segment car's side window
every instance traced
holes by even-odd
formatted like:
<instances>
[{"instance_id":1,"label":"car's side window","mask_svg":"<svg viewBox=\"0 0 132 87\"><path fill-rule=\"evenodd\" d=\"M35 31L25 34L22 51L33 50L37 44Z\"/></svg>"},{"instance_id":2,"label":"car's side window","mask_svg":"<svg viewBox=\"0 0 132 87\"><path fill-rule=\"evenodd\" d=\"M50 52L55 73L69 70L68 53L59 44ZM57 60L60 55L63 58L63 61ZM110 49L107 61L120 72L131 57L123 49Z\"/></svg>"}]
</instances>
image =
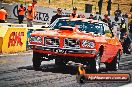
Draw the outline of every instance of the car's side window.
<instances>
[{"instance_id":1,"label":"car's side window","mask_svg":"<svg viewBox=\"0 0 132 87\"><path fill-rule=\"evenodd\" d=\"M111 31L107 25L105 23L104 25L104 29L105 35L107 33L111 33Z\"/></svg>"}]
</instances>

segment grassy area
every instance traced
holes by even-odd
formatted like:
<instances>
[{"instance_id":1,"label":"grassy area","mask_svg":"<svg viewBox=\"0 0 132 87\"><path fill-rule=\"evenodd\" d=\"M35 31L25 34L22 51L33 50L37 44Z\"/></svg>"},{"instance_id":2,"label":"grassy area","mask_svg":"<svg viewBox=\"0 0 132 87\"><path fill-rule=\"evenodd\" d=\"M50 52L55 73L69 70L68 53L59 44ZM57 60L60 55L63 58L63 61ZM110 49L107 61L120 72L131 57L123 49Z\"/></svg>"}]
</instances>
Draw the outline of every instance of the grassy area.
<instances>
[{"instance_id":1,"label":"grassy area","mask_svg":"<svg viewBox=\"0 0 132 87\"><path fill-rule=\"evenodd\" d=\"M72 5L72 0L50 0L50 4L49 5L49 0L38 0L38 5L41 6L47 7L56 8L60 7L64 9L72 9L73 6L75 6L79 9L77 10L84 12L85 10L85 4L88 3L93 5L92 11L94 11L92 12L98 11L98 3L97 5L98 0L73 0L73 4ZM128 13L131 7L130 5L126 5L131 3L132 5L132 0L112 0L112 3L116 3L123 4L125 5L120 5L120 9L121 9L123 13ZM21 2L21 3L25 1L27 1L27 3L33 0L1 0L4 2L9 2L7 3L16 2ZM109 1L107 0L103 0L103 2L102 13L105 14L106 12L107 5L106 1ZM116 4L112 4L112 8L111 13L113 15L115 10L116 10L118 5ZM96 6L96 10L95 8Z\"/></svg>"}]
</instances>

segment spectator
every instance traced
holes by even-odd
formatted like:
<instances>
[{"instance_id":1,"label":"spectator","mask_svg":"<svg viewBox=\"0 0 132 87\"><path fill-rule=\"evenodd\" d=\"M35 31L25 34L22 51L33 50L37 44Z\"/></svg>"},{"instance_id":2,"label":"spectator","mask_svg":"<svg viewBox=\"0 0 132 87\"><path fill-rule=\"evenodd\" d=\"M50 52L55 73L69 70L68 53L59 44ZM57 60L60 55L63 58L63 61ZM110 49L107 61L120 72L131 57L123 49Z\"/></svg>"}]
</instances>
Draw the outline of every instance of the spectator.
<instances>
[{"instance_id":1,"label":"spectator","mask_svg":"<svg viewBox=\"0 0 132 87\"><path fill-rule=\"evenodd\" d=\"M23 23L24 16L26 8L23 6L23 5L22 3L18 9L18 16L19 24Z\"/></svg>"},{"instance_id":2,"label":"spectator","mask_svg":"<svg viewBox=\"0 0 132 87\"><path fill-rule=\"evenodd\" d=\"M79 15L77 13L77 8L75 7L73 7L73 11L70 15L70 18L79 18Z\"/></svg>"},{"instance_id":3,"label":"spectator","mask_svg":"<svg viewBox=\"0 0 132 87\"><path fill-rule=\"evenodd\" d=\"M118 9L114 12L114 14L116 17L121 17L122 12L119 7L119 3L118 5Z\"/></svg>"},{"instance_id":4,"label":"spectator","mask_svg":"<svg viewBox=\"0 0 132 87\"><path fill-rule=\"evenodd\" d=\"M129 36L132 42L132 20L131 20L128 26L129 28L128 27L129 31Z\"/></svg>"},{"instance_id":5,"label":"spectator","mask_svg":"<svg viewBox=\"0 0 132 87\"><path fill-rule=\"evenodd\" d=\"M128 15L129 14L125 13L125 18L128 18Z\"/></svg>"},{"instance_id":6,"label":"spectator","mask_svg":"<svg viewBox=\"0 0 132 87\"><path fill-rule=\"evenodd\" d=\"M113 26L112 26L110 18L106 13L104 16L103 22L107 23L109 28L112 29Z\"/></svg>"},{"instance_id":7,"label":"spectator","mask_svg":"<svg viewBox=\"0 0 132 87\"><path fill-rule=\"evenodd\" d=\"M96 20L102 20L101 16L98 11L97 13L96 11L96 14L94 18Z\"/></svg>"},{"instance_id":8,"label":"spectator","mask_svg":"<svg viewBox=\"0 0 132 87\"><path fill-rule=\"evenodd\" d=\"M114 14L116 16L121 17L122 11L121 13L121 9L120 11L119 9L115 11Z\"/></svg>"},{"instance_id":9,"label":"spectator","mask_svg":"<svg viewBox=\"0 0 132 87\"><path fill-rule=\"evenodd\" d=\"M131 42L130 38L129 38L127 33L125 33L122 40L123 53L126 54L124 53L129 54L130 54L132 53L128 50L130 46Z\"/></svg>"},{"instance_id":10,"label":"spectator","mask_svg":"<svg viewBox=\"0 0 132 87\"><path fill-rule=\"evenodd\" d=\"M61 18L62 16L62 9L60 8L57 9L57 14L53 16L52 15L51 24L58 18Z\"/></svg>"},{"instance_id":11,"label":"spectator","mask_svg":"<svg viewBox=\"0 0 132 87\"><path fill-rule=\"evenodd\" d=\"M122 18L128 18L128 14L127 13L123 13L122 16Z\"/></svg>"},{"instance_id":12,"label":"spectator","mask_svg":"<svg viewBox=\"0 0 132 87\"><path fill-rule=\"evenodd\" d=\"M89 19L94 19L93 13L92 15L91 13Z\"/></svg>"},{"instance_id":13,"label":"spectator","mask_svg":"<svg viewBox=\"0 0 132 87\"><path fill-rule=\"evenodd\" d=\"M5 23L7 21L5 21L7 17L7 12L4 8L3 5L0 10L0 23Z\"/></svg>"},{"instance_id":14,"label":"spectator","mask_svg":"<svg viewBox=\"0 0 132 87\"><path fill-rule=\"evenodd\" d=\"M28 5L27 14L27 26L29 27L33 27L33 19L35 18L36 14L35 6L37 3L37 1L35 0L33 0L31 4Z\"/></svg>"},{"instance_id":15,"label":"spectator","mask_svg":"<svg viewBox=\"0 0 132 87\"><path fill-rule=\"evenodd\" d=\"M85 15L83 14L78 15L81 17L79 18L85 18Z\"/></svg>"},{"instance_id":16,"label":"spectator","mask_svg":"<svg viewBox=\"0 0 132 87\"><path fill-rule=\"evenodd\" d=\"M131 13L132 11L132 5L130 11Z\"/></svg>"},{"instance_id":17,"label":"spectator","mask_svg":"<svg viewBox=\"0 0 132 87\"><path fill-rule=\"evenodd\" d=\"M121 10L119 10L119 6L118 6L118 9L114 12L115 17L114 20L117 22L119 21L119 17L121 16ZM118 4L119 5L119 4Z\"/></svg>"},{"instance_id":18,"label":"spectator","mask_svg":"<svg viewBox=\"0 0 132 87\"><path fill-rule=\"evenodd\" d=\"M117 15L116 14L114 19L117 23L119 20L119 19Z\"/></svg>"},{"instance_id":19,"label":"spectator","mask_svg":"<svg viewBox=\"0 0 132 87\"><path fill-rule=\"evenodd\" d=\"M122 17L120 26L121 38L119 39L123 39L124 33L125 35L127 31L126 22L125 24L125 19L123 18Z\"/></svg>"},{"instance_id":20,"label":"spectator","mask_svg":"<svg viewBox=\"0 0 132 87\"><path fill-rule=\"evenodd\" d=\"M110 19L108 15L106 13L104 16L103 22L108 23L110 22Z\"/></svg>"},{"instance_id":21,"label":"spectator","mask_svg":"<svg viewBox=\"0 0 132 87\"><path fill-rule=\"evenodd\" d=\"M120 34L119 27L118 23L114 22L112 22L112 25L113 27L112 31L115 37L116 36L119 40L120 38Z\"/></svg>"}]
</instances>

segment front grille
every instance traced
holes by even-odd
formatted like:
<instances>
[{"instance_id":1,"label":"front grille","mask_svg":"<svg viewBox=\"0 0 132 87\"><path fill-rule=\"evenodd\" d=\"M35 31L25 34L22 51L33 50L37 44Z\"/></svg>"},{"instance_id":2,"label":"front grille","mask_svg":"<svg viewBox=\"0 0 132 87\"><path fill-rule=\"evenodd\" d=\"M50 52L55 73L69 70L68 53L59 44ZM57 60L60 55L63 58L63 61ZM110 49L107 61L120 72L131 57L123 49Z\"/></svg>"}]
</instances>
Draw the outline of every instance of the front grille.
<instances>
[{"instance_id":1,"label":"front grille","mask_svg":"<svg viewBox=\"0 0 132 87\"><path fill-rule=\"evenodd\" d=\"M51 37L45 37L45 46L58 47L59 47L59 38Z\"/></svg>"},{"instance_id":2,"label":"front grille","mask_svg":"<svg viewBox=\"0 0 132 87\"><path fill-rule=\"evenodd\" d=\"M67 48L80 48L80 40L78 39L65 38L64 41L64 47Z\"/></svg>"}]
</instances>

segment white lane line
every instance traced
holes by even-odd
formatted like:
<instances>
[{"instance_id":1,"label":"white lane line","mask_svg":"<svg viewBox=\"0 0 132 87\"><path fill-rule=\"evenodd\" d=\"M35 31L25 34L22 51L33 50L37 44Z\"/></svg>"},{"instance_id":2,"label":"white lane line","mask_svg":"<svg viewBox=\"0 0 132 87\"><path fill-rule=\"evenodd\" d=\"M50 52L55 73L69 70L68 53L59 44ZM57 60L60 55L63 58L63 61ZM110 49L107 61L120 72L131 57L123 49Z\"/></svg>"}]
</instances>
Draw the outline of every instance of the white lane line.
<instances>
[{"instance_id":1,"label":"white lane line","mask_svg":"<svg viewBox=\"0 0 132 87\"><path fill-rule=\"evenodd\" d=\"M121 86L118 87L132 87L132 83L131 83Z\"/></svg>"}]
</instances>

